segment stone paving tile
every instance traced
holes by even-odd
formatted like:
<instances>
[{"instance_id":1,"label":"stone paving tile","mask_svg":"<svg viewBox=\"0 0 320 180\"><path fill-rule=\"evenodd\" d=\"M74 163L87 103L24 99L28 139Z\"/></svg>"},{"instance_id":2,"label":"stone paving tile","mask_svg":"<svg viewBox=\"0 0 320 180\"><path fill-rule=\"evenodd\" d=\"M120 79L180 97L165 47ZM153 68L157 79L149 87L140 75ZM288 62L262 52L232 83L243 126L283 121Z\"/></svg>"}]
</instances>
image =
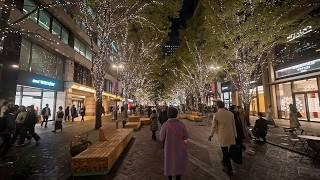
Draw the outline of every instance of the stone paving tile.
<instances>
[{"instance_id":1,"label":"stone paving tile","mask_svg":"<svg viewBox=\"0 0 320 180\"><path fill-rule=\"evenodd\" d=\"M235 173L231 180L294 180L298 179L309 180L318 180L320 176L320 169L318 164L313 162L308 158L275 146L268 144L263 145L249 144L250 148L254 150L255 154L249 153L244 153L244 161L242 165L233 164ZM71 139L75 134L93 130L93 121L88 121L84 123L77 122L73 124L65 124L65 130L61 133L52 134L51 129L36 128L42 138L40 145L37 146L33 143L26 147L17 149L17 154L22 155L27 155L36 160L36 166L35 173L31 179L43 179L47 180L52 179L56 180L66 179L71 175L70 168L70 162L71 158L69 154L68 147ZM141 130L134 133L134 139L116 164L109 174L105 176L101 176L77 178L70 178L68 179L121 180L164 180L167 178L163 176L163 151L161 143L152 141L149 127L143 127ZM186 121L182 121L185 123L190 135L189 146L189 172L187 176L183 177L183 180L222 180L229 179L222 171L221 161L222 157L221 151L214 136L213 143L207 140L211 128L202 124ZM97 130L92 133L97 135Z\"/></svg>"}]
</instances>

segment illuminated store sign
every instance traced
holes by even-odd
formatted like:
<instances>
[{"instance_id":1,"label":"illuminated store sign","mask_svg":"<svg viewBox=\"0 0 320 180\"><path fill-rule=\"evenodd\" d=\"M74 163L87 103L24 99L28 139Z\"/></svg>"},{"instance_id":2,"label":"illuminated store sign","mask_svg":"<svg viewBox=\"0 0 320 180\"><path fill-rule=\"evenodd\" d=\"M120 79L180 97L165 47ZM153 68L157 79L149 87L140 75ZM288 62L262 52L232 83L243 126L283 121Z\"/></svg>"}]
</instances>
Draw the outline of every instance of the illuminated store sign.
<instances>
[{"instance_id":1,"label":"illuminated store sign","mask_svg":"<svg viewBox=\"0 0 320 180\"><path fill-rule=\"evenodd\" d=\"M313 28L312 30L312 26L308 26L303 29L299 30L299 32L294 33L288 36L287 38L288 42L292 41L303 36L304 35L310 33L308 32L312 32Z\"/></svg>"},{"instance_id":2,"label":"illuminated store sign","mask_svg":"<svg viewBox=\"0 0 320 180\"><path fill-rule=\"evenodd\" d=\"M37 84L48 86L53 87L55 86L55 83L50 81L40 80L36 79L32 79L32 83Z\"/></svg>"},{"instance_id":3,"label":"illuminated store sign","mask_svg":"<svg viewBox=\"0 0 320 180\"><path fill-rule=\"evenodd\" d=\"M318 70L320 69L320 59L318 59L304 63L293 66L279 70L278 70L275 72L276 78L280 78L294 75L302 73L311 71Z\"/></svg>"}]
</instances>

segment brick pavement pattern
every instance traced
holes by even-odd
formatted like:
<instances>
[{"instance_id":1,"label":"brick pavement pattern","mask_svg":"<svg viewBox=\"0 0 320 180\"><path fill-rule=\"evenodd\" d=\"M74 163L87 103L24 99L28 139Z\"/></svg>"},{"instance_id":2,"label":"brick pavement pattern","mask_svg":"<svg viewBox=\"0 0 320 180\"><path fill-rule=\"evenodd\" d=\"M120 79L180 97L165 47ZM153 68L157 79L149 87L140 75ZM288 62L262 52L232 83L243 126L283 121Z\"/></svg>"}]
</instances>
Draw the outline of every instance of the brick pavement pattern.
<instances>
[{"instance_id":1,"label":"brick pavement pattern","mask_svg":"<svg viewBox=\"0 0 320 180\"><path fill-rule=\"evenodd\" d=\"M76 178L71 178L70 163L71 157L68 150L70 141L74 135L84 132L90 131L93 137L97 135L97 131L93 131L93 121L85 121L84 123L78 122L64 124L64 129L62 133L52 133L53 124L47 129L37 127L37 131L41 137L41 143L37 146L33 143L26 147L17 149L17 154L21 156L31 156L35 161L36 169L31 179L68 179L127 180L164 180L167 178L163 176L163 151L161 143L152 140L150 130L148 126L134 133L134 139L109 174L105 176ZM308 158L291 152L269 144L262 145L250 144L251 148L255 150L254 154L244 153L244 163L240 165L233 164L235 173L231 180L242 180L246 179L251 180L301 180L299 179L314 180L319 179L320 175L320 169L318 164L313 162ZM222 156L220 148L217 144L215 137L212 143L207 140L211 128L203 123L184 121L190 135L188 146L190 166L188 175L182 178L186 180L220 180L229 179L222 171L221 160ZM112 128L116 126L110 122L103 123Z\"/></svg>"}]
</instances>

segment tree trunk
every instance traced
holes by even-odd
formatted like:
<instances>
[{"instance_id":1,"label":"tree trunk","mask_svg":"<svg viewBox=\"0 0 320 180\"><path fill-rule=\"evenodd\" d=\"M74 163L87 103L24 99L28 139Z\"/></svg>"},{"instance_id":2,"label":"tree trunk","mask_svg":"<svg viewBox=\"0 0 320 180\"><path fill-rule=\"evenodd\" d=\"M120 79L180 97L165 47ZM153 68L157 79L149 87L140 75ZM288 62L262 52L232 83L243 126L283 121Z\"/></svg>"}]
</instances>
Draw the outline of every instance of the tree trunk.
<instances>
[{"instance_id":1,"label":"tree trunk","mask_svg":"<svg viewBox=\"0 0 320 180\"><path fill-rule=\"evenodd\" d=\"M102 93L97 90L96 93L96 116L95 129L98 130L102 125Z\"/></svg>"},{"instance_id":2,"label":"tree trunk","mask_svg":"<svg viewBox=\"0 0 320 180\"><path fill-rule=\"evenodd\" d=\"M124 106L124 119L127 119L128 117L128 99L126 96Z\"/></svg>"},{"instance_id":3,"label":"tree trunk","mask_svg":"<svg viewBox=\"0 0 320 180\"><path fill-rule=\"evenodd\" d=\"M246 120L248 127L250 124L250 104L246 103L242 103L244 104L245 118L245 122Z\"/></svg>"}]
</instances>

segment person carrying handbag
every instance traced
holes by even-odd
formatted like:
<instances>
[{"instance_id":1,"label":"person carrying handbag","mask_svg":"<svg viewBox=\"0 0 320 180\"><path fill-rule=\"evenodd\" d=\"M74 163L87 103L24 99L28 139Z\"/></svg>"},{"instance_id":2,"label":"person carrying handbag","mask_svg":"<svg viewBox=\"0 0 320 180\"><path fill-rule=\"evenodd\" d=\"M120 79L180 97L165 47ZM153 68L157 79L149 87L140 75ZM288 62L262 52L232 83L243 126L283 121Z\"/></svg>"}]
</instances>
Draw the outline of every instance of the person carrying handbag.
<instances>
[{"instance_id":1,"label":"person carrying handbag","mask_svg":"<svg viewBox=\"0 0 320 180\"><path fill-rule=\"evenodd\" d=\"M180 180L182 175L186 175L188 164L188 158L187 147L186 142L189 136L185 126L182 122L177 119L176 118L178 114L178 110L173 107L168 107L168 120L162 125L160 133L160 139L164 145L164 174L170 180L175 176L175 180Z\"/></svg>"}]
</instances>

